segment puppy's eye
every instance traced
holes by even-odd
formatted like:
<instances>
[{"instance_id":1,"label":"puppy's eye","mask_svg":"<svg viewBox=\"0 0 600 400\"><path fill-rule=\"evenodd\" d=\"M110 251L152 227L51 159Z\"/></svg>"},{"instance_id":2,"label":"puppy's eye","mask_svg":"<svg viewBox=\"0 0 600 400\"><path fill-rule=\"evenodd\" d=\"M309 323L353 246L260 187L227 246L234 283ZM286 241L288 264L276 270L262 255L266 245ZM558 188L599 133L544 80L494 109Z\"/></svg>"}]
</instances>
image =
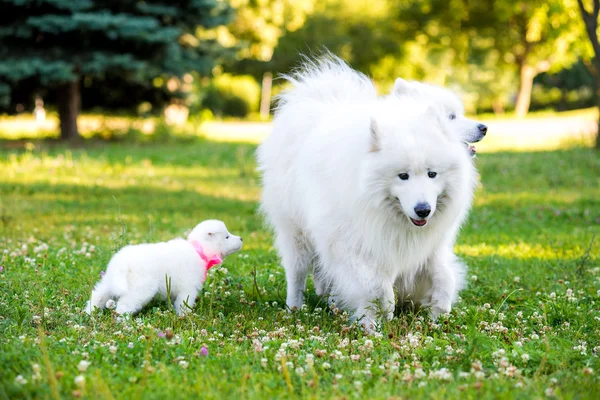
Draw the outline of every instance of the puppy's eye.
<instances>
[{"instance_id":1,"label":"puppy's eye","mask_svg":"<svg viewBox=\"0 0 600 400\"><path fill-rule=\"evenodd\" d=\"M409 175L406 173L402 173L397 176L402 180L407 180L409 179Z\"/></svg>"},{"instance_id":2,"label":"puppy's eye","mask_svg":"<svg viewBox=\"0 0 600 400\"><path fill-rule=\"evenodd\" d=\"M454 113L450 113L448 116L449 119L451 120L455 120L456 118L456 114Z\"/></svg>"},{"instance_id":3,"label":"puppy's eye","mask_svg":"<svg viewBox=\"0 0 600 400\"><path fill-rule=\"evenodd\" d=\"M229 239L229 235L225 237L225 239Z\"/></svg>"},{"instance_id":4,"label":"puppy's eye","mask_svg":"<svg viewBox=\"0 0 600 400\"><path fill-rule=\"evenodd\" d=\"M432 171L429 171L428 173L428 177L431 178L435 178L437 175L437 173Z\"/></svg>"}]
</instances>

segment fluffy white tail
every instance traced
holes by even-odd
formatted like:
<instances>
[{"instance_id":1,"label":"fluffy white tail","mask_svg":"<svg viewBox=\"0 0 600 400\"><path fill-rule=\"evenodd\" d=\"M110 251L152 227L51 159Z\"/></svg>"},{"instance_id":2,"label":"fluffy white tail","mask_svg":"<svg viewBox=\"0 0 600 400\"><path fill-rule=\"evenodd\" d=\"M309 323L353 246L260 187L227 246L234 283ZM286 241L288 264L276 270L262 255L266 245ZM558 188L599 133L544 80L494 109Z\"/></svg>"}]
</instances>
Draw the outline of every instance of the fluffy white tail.
<instances>
[{"instance_id":1,"label":"fluffy white tail","mask_svg":"<svg viewBox=\"0 0 600 400\"><path fill-rule=\"evenodd\" d=\"M351 68L340 58L326 51L323 56L313 59L303 55L303 63L293 73L281 76L293 85L289 88L277 96L278 103L275 110L280 111L289 105L307 102L313 103L315 107L321 107L329 105L336 105L341 103L370 101L377 98L377 91L372 81L365 75Z\"/></svg>"}]
</instances>

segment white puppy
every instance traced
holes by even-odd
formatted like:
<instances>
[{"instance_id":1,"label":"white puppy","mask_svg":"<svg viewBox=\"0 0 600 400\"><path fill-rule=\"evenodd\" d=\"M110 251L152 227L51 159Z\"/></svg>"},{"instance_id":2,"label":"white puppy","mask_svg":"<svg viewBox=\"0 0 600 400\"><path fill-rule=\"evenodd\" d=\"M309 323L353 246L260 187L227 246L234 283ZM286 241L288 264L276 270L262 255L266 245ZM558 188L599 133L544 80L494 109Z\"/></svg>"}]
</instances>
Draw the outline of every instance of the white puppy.
<instances>
[{"instance_id":1,"label":"white puppy","mask_svg":"<svg viewBox=\"0 0 600 400\"><path fill-rule=\"evenodd\" d=\"M224 257L240 250L242 246L242 238L229 233L224 223L217 220L207 220L197 225L185 239L177 238L163 243L130 245L123 248L113 256L101 281L96 285L86 306L86 313L91 313L94 307L103 309L109 299L118 298L116 309L117 314L135 314L158 294L166 300L167 294L167 279L170 280L170 298L179 316L193 308L198 292L202 287L209 269L213 266L221 263Z\"/></svg>"}]
</instances>

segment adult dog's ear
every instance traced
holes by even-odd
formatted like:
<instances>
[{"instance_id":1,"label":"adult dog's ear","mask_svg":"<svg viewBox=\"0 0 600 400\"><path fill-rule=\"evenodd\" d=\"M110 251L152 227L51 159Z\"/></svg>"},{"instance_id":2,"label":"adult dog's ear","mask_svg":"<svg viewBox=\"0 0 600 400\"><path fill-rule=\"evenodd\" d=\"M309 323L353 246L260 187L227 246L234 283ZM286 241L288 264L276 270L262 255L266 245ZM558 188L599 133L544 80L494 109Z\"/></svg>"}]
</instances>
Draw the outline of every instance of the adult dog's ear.
<instances>
[{"instance_id":1,"label":"adult dog's ear","mask_svg":"<svg viewBox=\"0 0 600 400\"><path fill-rule=\"evenodd\" d=\"M410 82L407 81L401 78L397 78L395 81L394 86L392 90L392 93L398 96L406 95L411 93L413 91Z\"/></svg>"},{"instance_id":2,"label":"adult dog's ear","mask_svg":"<svg viewBox=\"0 0 600 400\"><path fill-rule=\"evenodd\" d=\"M371 118L371 122L370 129L371 137L370 152L377 152L381 150L381 140L379 130L377 123L374 118Z\"/></svg>"}]
</instances>

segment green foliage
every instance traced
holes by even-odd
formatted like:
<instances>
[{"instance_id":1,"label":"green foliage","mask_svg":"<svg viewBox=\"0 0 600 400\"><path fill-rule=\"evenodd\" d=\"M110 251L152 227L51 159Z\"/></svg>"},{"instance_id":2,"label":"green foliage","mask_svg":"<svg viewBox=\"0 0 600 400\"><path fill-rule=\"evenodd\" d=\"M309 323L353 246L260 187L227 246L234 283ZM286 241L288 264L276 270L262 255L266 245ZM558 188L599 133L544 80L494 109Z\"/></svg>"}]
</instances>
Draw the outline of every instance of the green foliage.
<instances>
[{"instance_id":1,"label":"green foliage","mask_svg":"<svg viewBox=\"0 0 600 400\"><path fill-rule=\"evenodd\" d=\"M233 0L229 3L235 10L234 20L229 24L216 30L215 34L218 40L225 46L237 48L236 60L254 60L265 62L270 60L281 36L287 32L292 32L302 27L306 19L313 11L316 0L297 0L293 1L283 0ZM235 64L229 67L235 68Z\"/></svg>"},{"instance_id":2,"label":"green foliage","mask_svg":"<svg viewBox=\"0 0 600 400\"><path fill-rule=\"evenodd\" d=\"M231 15L230 10L226 3L216 0L190 0L179 2L152 1L138 2L44 0L3 0L0 21L0 84L15 87L24 81L38 82L29 86L36 90L83 78L99 80L110 74L122 76L125 85L137 86L147 84L157 77L181 76L190 71L208 73L212 68L218 46L214 40L198 41L193 35L198 26L209 28L228 22Z\"/></svg>"},{"instance_id":3,"label":"green foliage","mask_svg":"<svg viewBox=\"0 0 600 400\"><path fill-rule=\"evenodd\" d=\"M469 266L469 284L451 314L433 325L424 313L398 310L397 318L382 327L382 336L366 337L342 313L329 311L309 283L308 308L293 314L284 309L286 279L272 246L273 240L255 211L259 192L253 145L194 142L150 147L123 143L73 150L60 148L0 151L0 248L7 251L0 253L0 396L8 398L50 398L55 391L59 397L106 398L374 398L571 398L592 399L600 391L598 351L600 344L598 282L600 203L600 160L590 148L552 152L479 154L476 162L482 176L473 211L455 247ZM209 218L224 219L231 231L244 237L244 250L226 259L223 267L212 269L192 315L179 319L164 302L153 302L131 320L118 321L108 310L89 317L81 311L113 252L128 243L157 242L185 234L196 222Z\"/></svg>"},{"instance_id":4,"label":"green foliage","mask_svg":"<svg viewBox=\"0 0 600 400\"><path fill-rule=\"evenodd\" d=\"M197 88L200 92L204 92L202 102L202 106L212 111L215 115L222 116L245 117L250 113L258 111L258 106L260 99L260 87L253 77L249 76L235 76L228 74L221 74L211 80L207 86Z\"/></svg>"},{"instance_id":5,"label":"green foliage","mask_svg":"<svg viewBox=\"0 0 600 400\"><path fill-rule=\"evenodd\" d=\"M286 72L297 66L299 59L299 53L319 53L323 47L347 60L355 68L367 73L372 73L376 65L392 54L398 61L398 56L402 51L402 42L398 41L399 34L396 21L389 15L390 9L389 2L385 0L376 0L372 1L362 0L329 0L316 3L314 11L301 29L288 33L281 38L272 60L267 66L271 71ZM396 76L385 76L382 83L393 82Z\"/></svg>"},{"instance_id":6,"label":"green foliage","mask_svg":"<svg viewBox=\"0 0 600 400\"><path fill-rule=\"evenodd\" d=\"M418 56L409 56L406 60L408 68L415 69L411 64L423 65L417 78L433 81L439 84L456 85L474 94L473 105L478 105L487 100L488 104L493 101L505 106L509 104L509 95L515 92L519 84L519 73L523 67L529 67L534 75L548 70L555 72L574 63L580 57L590 57L590 46L581 40L584 28L577 15L577 6L575 0L555 1L538 0L525 2L518 0L501 2L491 0L463 2L459 1L421 0L397 2L395 16L404 21L414 21L408 25L407 37L414 36L419 50Z\"/></svg>"}]
</instances>

